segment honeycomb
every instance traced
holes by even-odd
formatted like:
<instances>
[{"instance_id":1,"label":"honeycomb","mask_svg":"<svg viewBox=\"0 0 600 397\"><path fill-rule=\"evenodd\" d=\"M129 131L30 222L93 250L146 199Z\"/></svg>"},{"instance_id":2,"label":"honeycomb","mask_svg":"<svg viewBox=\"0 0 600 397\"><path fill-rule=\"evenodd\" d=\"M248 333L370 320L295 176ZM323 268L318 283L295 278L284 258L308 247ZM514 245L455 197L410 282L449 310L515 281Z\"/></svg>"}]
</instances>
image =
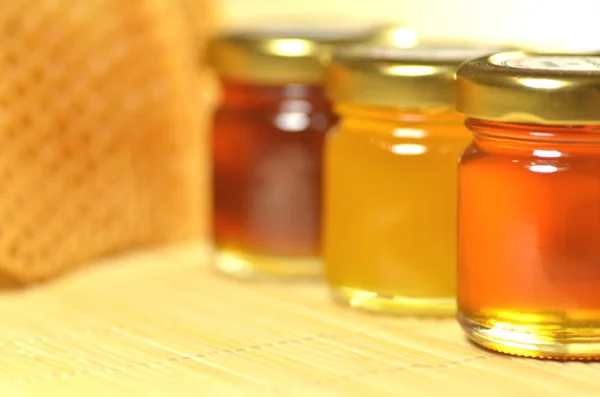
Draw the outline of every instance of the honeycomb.
<instances>
[{"instance_id":1,"label":"honeycomb","mask_svg":"<svg viewBox=\"0 0 600 397\"><path fill-rule=\"evenodd\" d=\"M0 278L3 284L26 284L50 278L90 261L127 250L196 239L205 231L202 222L204 176L200 164L206 152L203 131L210 113L210 83L197 60L210 29L202 24L204 0L11 0L0 2Z\"/></svg>"}]
</instances>

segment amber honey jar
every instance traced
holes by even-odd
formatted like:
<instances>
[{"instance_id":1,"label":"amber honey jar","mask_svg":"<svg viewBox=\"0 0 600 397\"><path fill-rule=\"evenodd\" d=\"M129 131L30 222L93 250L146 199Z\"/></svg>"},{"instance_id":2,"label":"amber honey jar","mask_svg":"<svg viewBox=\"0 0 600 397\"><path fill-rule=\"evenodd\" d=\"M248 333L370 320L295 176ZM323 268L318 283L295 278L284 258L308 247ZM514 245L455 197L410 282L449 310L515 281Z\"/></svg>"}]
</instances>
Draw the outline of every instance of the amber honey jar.
<instances>
[{"instance_id":1,"label":"amber honey jar","mask_svg":"<svg viewBox=\"0 0 600 397\"><path fill-rule=\"evenodd\" d=\"M467 59L491 52L475 47L456 48L431 46L408 49L389 48L372 45L347 46L336 51L328 68L328 93L341 117L339 125L328 135L325 151L325 167L324 264L326 278L336 299L353 307L379 312L434 315L452 314L455 310L456 273L456 207L457 163L460 154L470 142L472 136L463 124L464 117L455 111L455 72L460 63Z\"/></svg>"},{"instance_id":2,"label":"amber honey jar","mask_svg":"<svg viewBox=\"0 0 600 397\"><path fill-rule=\"evenodd\" d=\"M323 60L334 44L355 41L367 36L374 28L367 24L350 28L346 25L331 25L327 28L306 24L295 28L266 25L259 28L254 26L223 33L211 43L210 53L222 86L222 102L214 118L212 141L213 167L213 236L216 249L215 266L225 273L241 277L297 277L322 275L320 257L321 217L321 163L324 134L338 121L323 90Z\"/></svg>"},{"instance_id":3,"label":"amber honey jar","mask_svg":"<svg viewBox=\"0 0 600 397\"><path fill-rule=\"evenodd\" d=\"M458 69L458 110L468 116L467 125L474 135L474 141L461 157L459 176L459 231L458 280L459 320L470 339L487 348L510 354L543 358L572 359L600 358L600 56L537 55L520 52L506 52L470 61Z\"/></svg>"}]
</instances>

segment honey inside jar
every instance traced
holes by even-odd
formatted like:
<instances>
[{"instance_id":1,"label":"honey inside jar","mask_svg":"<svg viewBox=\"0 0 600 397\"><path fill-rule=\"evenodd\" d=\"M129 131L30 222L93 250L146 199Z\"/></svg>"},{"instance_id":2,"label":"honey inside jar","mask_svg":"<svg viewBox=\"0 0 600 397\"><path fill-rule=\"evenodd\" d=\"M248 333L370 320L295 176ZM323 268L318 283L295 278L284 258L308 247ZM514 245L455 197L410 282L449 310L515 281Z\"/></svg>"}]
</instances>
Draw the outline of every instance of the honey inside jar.
<instances>
[{"instance_id":1,"label":"honey inside jar","mask_svg":"<svg viewBox=\"0 0 600 397\"><path fill-rule=\"evenodd\" d=\"M464 148L471 142L471 136L463 124L464 118L454 110L455 83L454 74L459 64L470 56L486 53L480 48L453 48L419 47L412 49L397 49L366 45L337 51L328 70L329 79L328 90L341 117L340 125L327 137L325 155L324 261L326 278L336 299L351 306L373 311L407 314L444 315L454 313L456 286L456 209L457 161Z\"/></svg>"},{"instance_id":2,"label":"honey inside jar","mask_svg":"<svg viewBox=\"0 0 600 397\"><path fill-rule=\"evenodd\" d=\"M368 25L346 29L341 25L321 30L309 24L303 27L282 29L274 25L254 26L224 33L211 44L211 58L222 85L222 102L214 118L212 140L213 166L213 237L216 249L215 264L220 271L239 277L293 277L314 276L322 274L320 256L321 226L321 175L322 149L325 133L338 121L323 90L324 71L322 61L333 44L357 40L371 30Z\"/></svg>"},{"instance_id":3,"label":"honey inside jar","mask_svg":"<svg viewBox=\"0 0 600 397\"><path fill-rule=\"evenodd\" d=\"M516 52L498 54L466 63L458 72L458 109L469 117L467 124L474 134L474 142L461 157L459 194L459 319L469 338L485 347L509 354L534 357L564 359L600 358L600 169L600 117L597 92L600 85L600 56L537 55Z\"/></svg>"}]
</instances>

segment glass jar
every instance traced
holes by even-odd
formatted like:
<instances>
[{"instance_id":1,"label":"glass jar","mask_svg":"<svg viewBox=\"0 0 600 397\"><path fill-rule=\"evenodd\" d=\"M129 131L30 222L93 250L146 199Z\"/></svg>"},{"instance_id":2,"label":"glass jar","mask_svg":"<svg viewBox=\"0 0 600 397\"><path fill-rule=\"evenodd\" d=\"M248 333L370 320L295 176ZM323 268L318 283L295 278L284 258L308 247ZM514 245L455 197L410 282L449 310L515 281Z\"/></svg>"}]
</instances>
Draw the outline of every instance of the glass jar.
<instances>
[{"instance_id":1,"label":"glass jar","mask_svg":"<svg viewBox=\"0 0 600 397\"><path fill-rule=\"evenodd\" d=\"M336 27L320 30L311 25L291 31L282 31L279 26L266 25L261 28L251 27L223 33L211 45L211 59L222 84L222 102L214 118L212 141L213 165L213 236L216 249L215 264L222 272L241 277L290 276L307 276L320 275L321 171L322 148L325 132L338 121L324 92L322 57L326 56L332 44L356 40L371 31L365 27L349 30Z\"/></svg>"},{"instance_id":2,"label":"glass jar","mask_svg":"<svg viewBox=\"0 0 600 397\"><path fill-rule=\"evenodd\" d=\"M459 320L469 338L482 346L505 353L523 356L563 359L600 358L600 110L600 56L534 55L521 52L506 52L468 62L458 70L458 110L468 116L467 125L474 135L474 141L460 159L458 280Z\"/></svg>"},{"instance_id":3,"label":"glass jar","mask_svg":"<svg viewBox=\"0 0 600 397\"><path fill-rule=\"evenodd\" d=\"M455 72L459 64L469 58L487 52L479 48L438 48L434 47L406 49L381 48L370 45L347 47L336 51L328 69L328 91L341 118L340 124L327 136L325 152L324 264L326 277L335 299L353 307L379 312L414 314L445 315L455 313L456 267L456 206L457 162L460 154L472 139L463 123L464 117L455 111Z\"/></svg>"}]
</instances>

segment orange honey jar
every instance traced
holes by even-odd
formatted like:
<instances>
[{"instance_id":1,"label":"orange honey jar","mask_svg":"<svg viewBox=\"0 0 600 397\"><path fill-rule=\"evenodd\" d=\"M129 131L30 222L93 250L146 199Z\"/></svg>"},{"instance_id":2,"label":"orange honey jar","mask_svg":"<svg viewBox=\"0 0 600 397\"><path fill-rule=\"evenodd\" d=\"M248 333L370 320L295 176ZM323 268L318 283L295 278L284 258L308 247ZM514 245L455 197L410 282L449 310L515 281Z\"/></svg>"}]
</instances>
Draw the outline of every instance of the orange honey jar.
<instances>
[{"instance_id":1,"label":"orange honey jar","mask_svg":"<svg viewBox=\"0 0 600 397\"><path fill-rule=\"evenodd\" d=\"M457 109L467 116L467 126L473 133L474 141L461 157L459 175L458 302L460 322L469 338L487 348L515 355L561 359L600 358L600 56L547 55L518 52L506 52L472 60L462 65L457 73L458 95Z\"/></svg>"}]
</instances>

